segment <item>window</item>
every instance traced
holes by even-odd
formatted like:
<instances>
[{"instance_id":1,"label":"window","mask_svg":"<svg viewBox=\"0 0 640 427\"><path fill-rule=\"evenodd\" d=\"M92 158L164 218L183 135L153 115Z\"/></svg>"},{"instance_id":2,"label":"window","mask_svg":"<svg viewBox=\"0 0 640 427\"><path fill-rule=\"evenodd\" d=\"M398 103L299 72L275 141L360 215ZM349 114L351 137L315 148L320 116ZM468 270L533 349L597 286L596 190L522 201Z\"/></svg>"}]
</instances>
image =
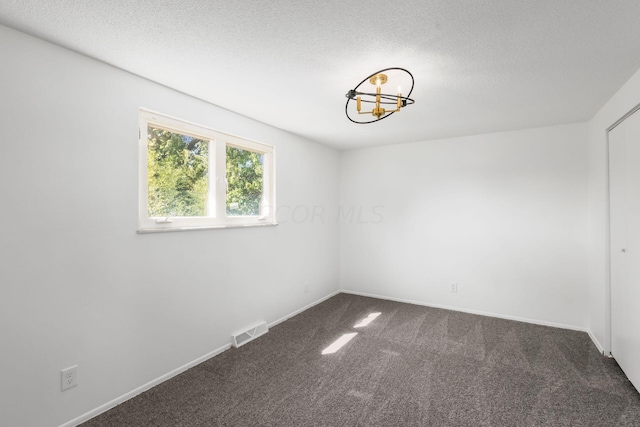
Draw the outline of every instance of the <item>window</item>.
<instances>
[{"instance_id":1,"label":"window","mask_svg":"<svg viewBox=\"0 0 640 427\"><path fill-rule=\"evenodd\" d=\"M139 166L139 232L148 232L204 228L237 227L268 225L275 225L274 150L272 146L248 140L141 109L140 116Z\"/></svg>"}]
</instances>

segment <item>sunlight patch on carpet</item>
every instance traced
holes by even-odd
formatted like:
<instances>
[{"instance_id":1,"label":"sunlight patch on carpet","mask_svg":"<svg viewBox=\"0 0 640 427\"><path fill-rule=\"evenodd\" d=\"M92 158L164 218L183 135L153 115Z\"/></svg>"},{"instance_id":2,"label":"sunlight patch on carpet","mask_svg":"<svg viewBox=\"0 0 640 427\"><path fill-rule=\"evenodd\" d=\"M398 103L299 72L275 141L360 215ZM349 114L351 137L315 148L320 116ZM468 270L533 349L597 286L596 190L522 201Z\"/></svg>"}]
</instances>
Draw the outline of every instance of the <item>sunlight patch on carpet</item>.
<instances>
[{"instance_id":1,"label":"sunlight patch on carpet","mask_svg":"<svg viewBox=\"0 0 640 427\"><path fill-rule=\"evenodd\" d=\"M322 351L323 355L327 354L331 354L335 353L357 335L357 333L348 333L343 335L333 343Z\"/></svg>"},{"instance_id":2,"label":"sunlight patch on carpet","mask_svg":"<svg viewBox=\"0 0 640 427\"><path fill-rule=\"evenodd\" d=\"M379 316L382 314L379 312L373 312L375 313L371 313L365 318L354 326L354 328L359 328L364 327L368 325Z\"/></svg>"}]
</instances>

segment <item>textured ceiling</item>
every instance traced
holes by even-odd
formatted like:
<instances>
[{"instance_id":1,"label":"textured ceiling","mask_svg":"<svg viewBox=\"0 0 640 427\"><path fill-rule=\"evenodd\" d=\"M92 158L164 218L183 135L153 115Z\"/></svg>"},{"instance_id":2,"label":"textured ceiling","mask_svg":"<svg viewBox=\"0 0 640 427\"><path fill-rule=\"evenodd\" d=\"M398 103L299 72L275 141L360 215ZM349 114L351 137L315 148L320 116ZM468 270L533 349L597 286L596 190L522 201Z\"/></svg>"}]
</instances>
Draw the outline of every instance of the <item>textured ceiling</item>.
<instances>
[{"instance_id":1,"label":"textured ceiling","mask_svg":"<svg viewBox=\"0 0 640 427\"><path fill-rule=\"evenodd\" d=\"M541 126L588 120L640 66L640 2L636 0L473 0L357 1L335 0L272 0L268 1L168 0L1 0L0 23L53 42L212 103L272 125L340 149L346 149ZM345 93L368 75L384 67L405 67L415 75L414 105L376 124L354 125L344 116Z\"/></svg>"}]
</instances>

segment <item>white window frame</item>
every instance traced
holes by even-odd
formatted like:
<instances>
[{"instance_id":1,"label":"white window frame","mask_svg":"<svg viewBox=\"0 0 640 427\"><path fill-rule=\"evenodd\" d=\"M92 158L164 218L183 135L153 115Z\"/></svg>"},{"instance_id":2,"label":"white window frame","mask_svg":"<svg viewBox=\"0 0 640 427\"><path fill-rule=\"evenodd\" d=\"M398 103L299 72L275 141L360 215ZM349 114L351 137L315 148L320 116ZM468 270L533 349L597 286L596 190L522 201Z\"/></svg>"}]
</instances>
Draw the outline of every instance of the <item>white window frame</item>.
<instances>
[{"instance_id":1,"label":"white window frame","mask_svg":"<svg viewBox=\"0 0 640 427\"><path fill-rule=\"evenodd\" d=\"M275 186L274 147L266 144L250 140L148 110L140 109L139 118L139 143L138 147L139 167L139 233L144 233L201 229L261 226L270 226L277 225L275 214ZM209 217L169 217L165 218L148 216L148 128L151 126L209 141L209 163L208 167L209 185ZM263 190L260 216L228 216L226 212L226 146L257 152L263 155Z\"/></svg>"}]
</instances>

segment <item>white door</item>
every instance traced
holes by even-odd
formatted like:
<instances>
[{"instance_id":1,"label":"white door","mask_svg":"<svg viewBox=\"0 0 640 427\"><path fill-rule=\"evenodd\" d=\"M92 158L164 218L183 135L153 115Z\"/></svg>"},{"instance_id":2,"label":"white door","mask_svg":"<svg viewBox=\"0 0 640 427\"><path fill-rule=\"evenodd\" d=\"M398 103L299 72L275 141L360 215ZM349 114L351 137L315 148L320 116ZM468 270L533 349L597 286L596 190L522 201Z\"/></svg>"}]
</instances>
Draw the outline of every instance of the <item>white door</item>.
<instances>
[{"instance_id":1,"label":"white door","mask_svg":"<svg viewBox=\"0 0 640 427\"><path fill-rule=\"evenodd\" d=\"M635 387L640 391L640 112L636 112L609 132L610 224L611 276L611 353Z\"/></svg>"}]
</instances>

